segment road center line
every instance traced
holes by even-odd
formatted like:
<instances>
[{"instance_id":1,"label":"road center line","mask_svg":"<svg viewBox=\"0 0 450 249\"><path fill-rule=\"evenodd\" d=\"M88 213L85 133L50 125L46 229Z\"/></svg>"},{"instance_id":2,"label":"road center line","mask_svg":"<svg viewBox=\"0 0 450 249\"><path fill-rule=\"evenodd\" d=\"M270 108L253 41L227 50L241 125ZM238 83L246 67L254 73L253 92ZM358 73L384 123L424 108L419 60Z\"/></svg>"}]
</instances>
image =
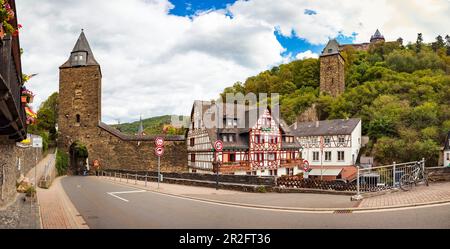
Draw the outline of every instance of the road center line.
<instances>
[{"instance_id":1,"label":"road center line","mask_svg":"<svg viewBox=\"0 0 450 249\"><path fill-rule=\"evenodd\" d=\"M127 202L128 202L130 201L126 199L116 195L119 194L124 194L133 193L137 193L148 192L145 190L137 190L133 191L128 191L112 192L108 192L106 193L121 200Z\"/></svg>"}]
</instances>

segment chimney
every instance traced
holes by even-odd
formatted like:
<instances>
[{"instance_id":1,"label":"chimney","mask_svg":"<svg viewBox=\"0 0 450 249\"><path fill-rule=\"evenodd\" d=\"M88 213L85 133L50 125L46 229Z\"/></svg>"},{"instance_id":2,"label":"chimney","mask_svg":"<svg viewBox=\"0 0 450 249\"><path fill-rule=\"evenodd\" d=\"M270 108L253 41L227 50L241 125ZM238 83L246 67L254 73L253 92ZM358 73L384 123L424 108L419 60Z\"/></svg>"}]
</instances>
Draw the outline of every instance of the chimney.
<instances>
[{"instance_id":1,"label":"chimney","mask_svg":"<svg viewBox=\"0 0 450 249\"><path fill-rule=\"evenodd\" d=\"M295 122L294 124L294 128L296 131L297 127L297 122Z\"/></svg>"},{"instance_id":2,"label":"chimney","mask_svg":"<svg viewBox=\"0 0 450 249\"><path fill-rule=\"evenodd\" d=\"M317 129L319 126L319 121L318 122L317 120L315 125Z\"/></svg>"}]
</instances>

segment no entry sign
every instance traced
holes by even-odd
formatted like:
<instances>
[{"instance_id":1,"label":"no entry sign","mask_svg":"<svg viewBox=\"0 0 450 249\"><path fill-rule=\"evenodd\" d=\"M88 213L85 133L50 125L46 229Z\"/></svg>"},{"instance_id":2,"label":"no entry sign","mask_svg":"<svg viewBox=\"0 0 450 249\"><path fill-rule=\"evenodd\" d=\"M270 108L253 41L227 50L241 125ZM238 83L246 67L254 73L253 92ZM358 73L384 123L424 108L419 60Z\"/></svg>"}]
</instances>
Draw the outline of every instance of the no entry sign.
<instances>
[{"instance_id":1,"label":"no entry sign","mask_svg":"<svg viewBox=\"0 0 450 249\"><path fill-rule=\"evenodd\" d=\"M156 147L155 150L155 154L159 157L161 157L164 153L164 148L162 147Z\"/></svg>"},{"instance_id":2,"label":"no entry sign","mask_svg":"<svg viewBox=\"0 0 450 249\"><path fill-rule=\"evenodd\" d=\"M309 170L309 162L306 160L304 160L303 163L303 168L305 172Z\"/></svg>"},{"instance_id":3,"label":"no entry sign","mask_svg":"<svg viewBox=\"0 0 450 249\"><path fill-rule=\"evenodd\" d=\"M223 149L223 142L221 140L217 140L214 145L214 147L216 151L221 152Z\"/></svg>"},{"instance_id":4,"label":"no entry sign","mask_svg":"<svg viewBox=\"0 0 450 249\"><path fill-rule=\"evenodd\" d=\"M158 147L163 147L164 145L164 139L161 137L157 137L155 140L155 145Z\"/></svg>"}]
</instances>

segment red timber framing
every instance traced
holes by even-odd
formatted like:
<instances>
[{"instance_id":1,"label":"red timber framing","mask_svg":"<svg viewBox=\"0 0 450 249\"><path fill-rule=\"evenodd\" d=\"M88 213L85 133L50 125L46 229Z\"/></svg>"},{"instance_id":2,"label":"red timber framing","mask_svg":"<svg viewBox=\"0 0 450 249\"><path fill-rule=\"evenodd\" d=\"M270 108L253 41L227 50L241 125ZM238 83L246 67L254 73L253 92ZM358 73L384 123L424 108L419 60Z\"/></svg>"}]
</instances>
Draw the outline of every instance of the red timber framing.
<instances>
[{"instance_id":1,"label":"red timber framing","mask_svg":"<svg viewBox=\"0 0 450 249\"><path fill-rule=\"evenodd\" d=\"M280 165L281 153L282 137L281 132L279 127L276 123L272 118L269 111L267 109L262 116L258 120L256 125L250 129L249 136L249 156L251 164L252 170L265 169L277 169Z\"/></svg>"},{"instance_id":2,"label":"red timber framing","mask_svg":"<svg viewBox=\"0 0 450 249\"><path fill-rule=\"evenodd\" d=\"M226 150L221 153L222 164L220 170L221 173L232 173L236 171L247 171L251 170L251 168L248 157L248 151L238 151Z\"/></svg>"}]
</instances>

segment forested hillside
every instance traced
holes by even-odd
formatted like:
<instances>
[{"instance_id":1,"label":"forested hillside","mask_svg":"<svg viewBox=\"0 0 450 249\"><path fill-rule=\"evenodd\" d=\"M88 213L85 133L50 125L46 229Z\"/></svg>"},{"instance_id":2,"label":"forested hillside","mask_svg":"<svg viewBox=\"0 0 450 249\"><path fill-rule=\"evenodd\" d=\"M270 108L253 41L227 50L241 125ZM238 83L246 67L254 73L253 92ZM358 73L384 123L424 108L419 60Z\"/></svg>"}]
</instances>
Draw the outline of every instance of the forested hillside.
<instances>
[{"instance_id":1,"label":"forested hillside","mask_svg":"<svg viewBox=\"0 0 450 249\"><path fill-rule=\"evenodd\" d=\"M226 88L222 94L231 92L256 93L281 93L281 115L289 123L293 123L298 116L315 102L321 119L330 119L358 117L362 119L364 135L370 136L370 142L364 152L369 155L374 155L378 163L385 163L411 161L425 157L428 165L436 165L439 151L446 134L450 129L450 38L447 34L445 40L439 35L435 42L428 44L423 42L419 33L417 42L403 46L401 40L372 45L368 51L356 51L349 47L342 52L345 62L346 92L336 99L319 93L319 59L300 60L278 66L249 78L243 83L237 82L232 87Z\"/></svg>"},{"instance_id":2,"label":"forested hillside","mask_svg":"<svg viewBox=\"0 0 450 249\"><path fill-rule=\"evenodd\" d=\"M161 116L144 119L142 121L145 134L150 135L162 134L165 127L167 134L172 135L182 135L186 132L184 128L177 128L170 126L171 122L171 115L164 115L166 116ZM137 121L130 123L126 123L115 125L111 125L118 129L122 132L128 134L137 134L140 122L141 121Z\"/></svg>"}]
</instances>

